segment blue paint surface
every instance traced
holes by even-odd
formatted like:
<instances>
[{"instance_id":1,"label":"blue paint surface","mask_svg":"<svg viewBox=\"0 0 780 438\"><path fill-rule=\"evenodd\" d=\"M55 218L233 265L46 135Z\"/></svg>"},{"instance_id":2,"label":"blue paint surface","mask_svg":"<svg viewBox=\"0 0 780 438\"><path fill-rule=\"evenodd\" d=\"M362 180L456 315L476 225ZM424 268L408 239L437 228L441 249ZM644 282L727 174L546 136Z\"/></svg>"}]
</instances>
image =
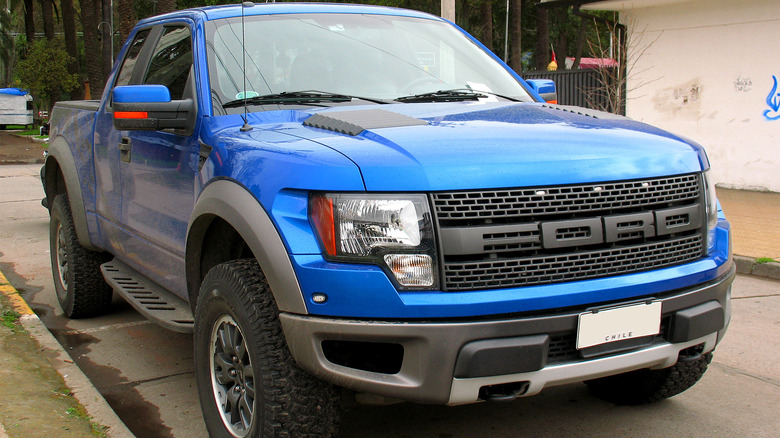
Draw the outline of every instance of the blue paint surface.
<instances>
[{"instance_id":1,"label":"blue paint surface","mask_svg":"<svg viewBox=\"0 0 780 438\"><path fill-rule=\"evenodd\" d=\"M116 72L112 72L99 112L67 114L52 120L89 125L75 130L53 123L53 132L64 135L78 154L89 216L103 227L97 230L104 248L135 262L144 274L181 295L187 295L183 278L186 234L190 215L204 186L217 179L230 180L250 191L273 221L288 252L310 312L323 315L371 318L448 318L535 311L629 299L693 286L722 276L729 267L729 224L720 220L715 251L693 263L626 275L553 285L453 293L436 291L398 292L380 266L329 262L324 260L308 219L308 196L311 191L356 192L428 192L592 183L689 174L706 170L709 165L702 146L644 123L579 114L534 102L464 102L321 107L292 107L248 113L249 132L240 129L244 123L240 114L214 116L212 110L204 25L205 21L240 16L241 7L231 6L181 11L140 22L136 30L157 23L185 23L191 29L198 115L193 136L181 136L168 132L119 132L114 128L108 98ZM425 121L424 125L367 129L355 137L302 124L315 113L330 114L379 108ZM244 9L245 14L336 13L400 15L442 21L437 17L411 11L366 6L282 4L257 5ZM118 147L124 136L132 139L135 157L132 166L120 161ZM313 293L326 293L330 300L318 306L308 301ZM780 107L778 95L766 100L775 113ZM201 145L211 148L203 163L198 163ZM126 43L117 59L122 60L130 45Z\"/></svg>"},{"instance_id":2,"label":"blue paint surface","mask_svg":"<svg viewBox=\"0 0 780 438\"><path fill-rule=\"evenodd\" d=\"M763 112L765 118L770 121L780 120L780 92L778 89L778 78L773 75L773 86L770 91L766 99L766 102L770 109Z\"/></svg>"}]
</instances>

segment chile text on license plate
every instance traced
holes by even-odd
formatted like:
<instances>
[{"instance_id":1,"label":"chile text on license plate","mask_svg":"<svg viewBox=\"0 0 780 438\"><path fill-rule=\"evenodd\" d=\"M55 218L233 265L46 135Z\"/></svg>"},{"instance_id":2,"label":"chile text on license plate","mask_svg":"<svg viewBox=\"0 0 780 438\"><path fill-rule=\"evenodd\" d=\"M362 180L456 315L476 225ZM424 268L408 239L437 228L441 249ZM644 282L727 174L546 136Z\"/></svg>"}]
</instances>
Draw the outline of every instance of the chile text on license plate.
<instances>
[{"instance_id":1,"label":"chile text on license plate","mask_svg":"<svg viewBox=\"0 0 780 438\"><path fill-rule=\"evenodd\" d=\"M662 304L659 300L648 304L641 304L615 308L601 309L596 312L589 312L580 314L579 319L577 339L577 349L582 349L602 344L646 336L655 335L660 332L660 327Z\"/></svg>"}]
</instances>

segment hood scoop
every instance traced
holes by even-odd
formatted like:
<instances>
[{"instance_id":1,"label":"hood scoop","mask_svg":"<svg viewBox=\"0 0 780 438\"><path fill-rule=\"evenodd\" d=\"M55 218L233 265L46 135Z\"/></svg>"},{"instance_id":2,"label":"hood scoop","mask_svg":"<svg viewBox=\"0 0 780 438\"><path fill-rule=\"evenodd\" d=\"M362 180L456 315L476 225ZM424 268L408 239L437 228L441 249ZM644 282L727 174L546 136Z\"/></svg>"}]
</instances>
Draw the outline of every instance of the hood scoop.
<instances>
[{"instance_id":1,"label":"hood scoop","mask_svg":"<svg viewBox=\"0 0 780 438\"><path fill-rule=\"evenodd\" d=\"M336 112L318 113L310 117L303 122L304 126L324 129L352 136L356 136L360 134L365 130L384 128L424 125L428 124L427 121L389 111L378 109L373 109L369 110L343 111Z\"/></svg>"}]
</instances>

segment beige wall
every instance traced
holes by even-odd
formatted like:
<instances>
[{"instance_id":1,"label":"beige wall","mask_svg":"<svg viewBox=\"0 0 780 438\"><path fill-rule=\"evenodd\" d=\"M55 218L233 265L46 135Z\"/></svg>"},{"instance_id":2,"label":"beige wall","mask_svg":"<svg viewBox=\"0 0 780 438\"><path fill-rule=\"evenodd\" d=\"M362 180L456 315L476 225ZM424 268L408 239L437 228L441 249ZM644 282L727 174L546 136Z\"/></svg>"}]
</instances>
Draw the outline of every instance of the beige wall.
<instances>
[{"instance_id":1,"label":"beige wall","mask_svg":"<svg viewBox=\"0 0 780 438\"><path fill-rule=\"evenodd\" d=\"M643 2L610 2L614 8L621 9L621 21L629 27L633 44L629 52L635 64L629 74L627 114L634 119L652 124L697 141L706 148L719 186L780 192L780 113L766 102L769 95L780 105L780 90L773 91L773 76L780 78L780 0L682 0L674 3L648 7L639 7ZM635 55L645 49L643 56Z\"/></svg>"}]
</instances>

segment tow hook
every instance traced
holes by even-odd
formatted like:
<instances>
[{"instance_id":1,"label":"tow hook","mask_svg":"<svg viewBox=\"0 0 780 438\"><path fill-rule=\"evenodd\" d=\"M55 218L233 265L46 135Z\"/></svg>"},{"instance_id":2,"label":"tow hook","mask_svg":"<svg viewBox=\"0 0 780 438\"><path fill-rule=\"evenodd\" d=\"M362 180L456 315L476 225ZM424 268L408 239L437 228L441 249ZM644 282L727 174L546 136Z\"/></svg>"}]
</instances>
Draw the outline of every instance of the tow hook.
<instances>
[{"instance_id":1,"label":"tow hook","mask_svg":"<svg viewBox=\"0 0 780 438\"><path fill-rule=\"evenodd\" d=\"M491 402L510 402L523 395L529 389L529 382L514 382L510 383L480 387L479 395L479 399Z\"/></svg>"},{"instance_id":2,"label":"tow hook","mask_svg":"<svg viewBox=\"0 0 780 438\"><path fill-rule=\"evenodd\" d=\"M682 362L684 363L689 362L693 362L698 360L702 357L702 353L704 348L704 344L700 344L680 351L678 358L678 362Z\"/></svg>"}]
</instances>

